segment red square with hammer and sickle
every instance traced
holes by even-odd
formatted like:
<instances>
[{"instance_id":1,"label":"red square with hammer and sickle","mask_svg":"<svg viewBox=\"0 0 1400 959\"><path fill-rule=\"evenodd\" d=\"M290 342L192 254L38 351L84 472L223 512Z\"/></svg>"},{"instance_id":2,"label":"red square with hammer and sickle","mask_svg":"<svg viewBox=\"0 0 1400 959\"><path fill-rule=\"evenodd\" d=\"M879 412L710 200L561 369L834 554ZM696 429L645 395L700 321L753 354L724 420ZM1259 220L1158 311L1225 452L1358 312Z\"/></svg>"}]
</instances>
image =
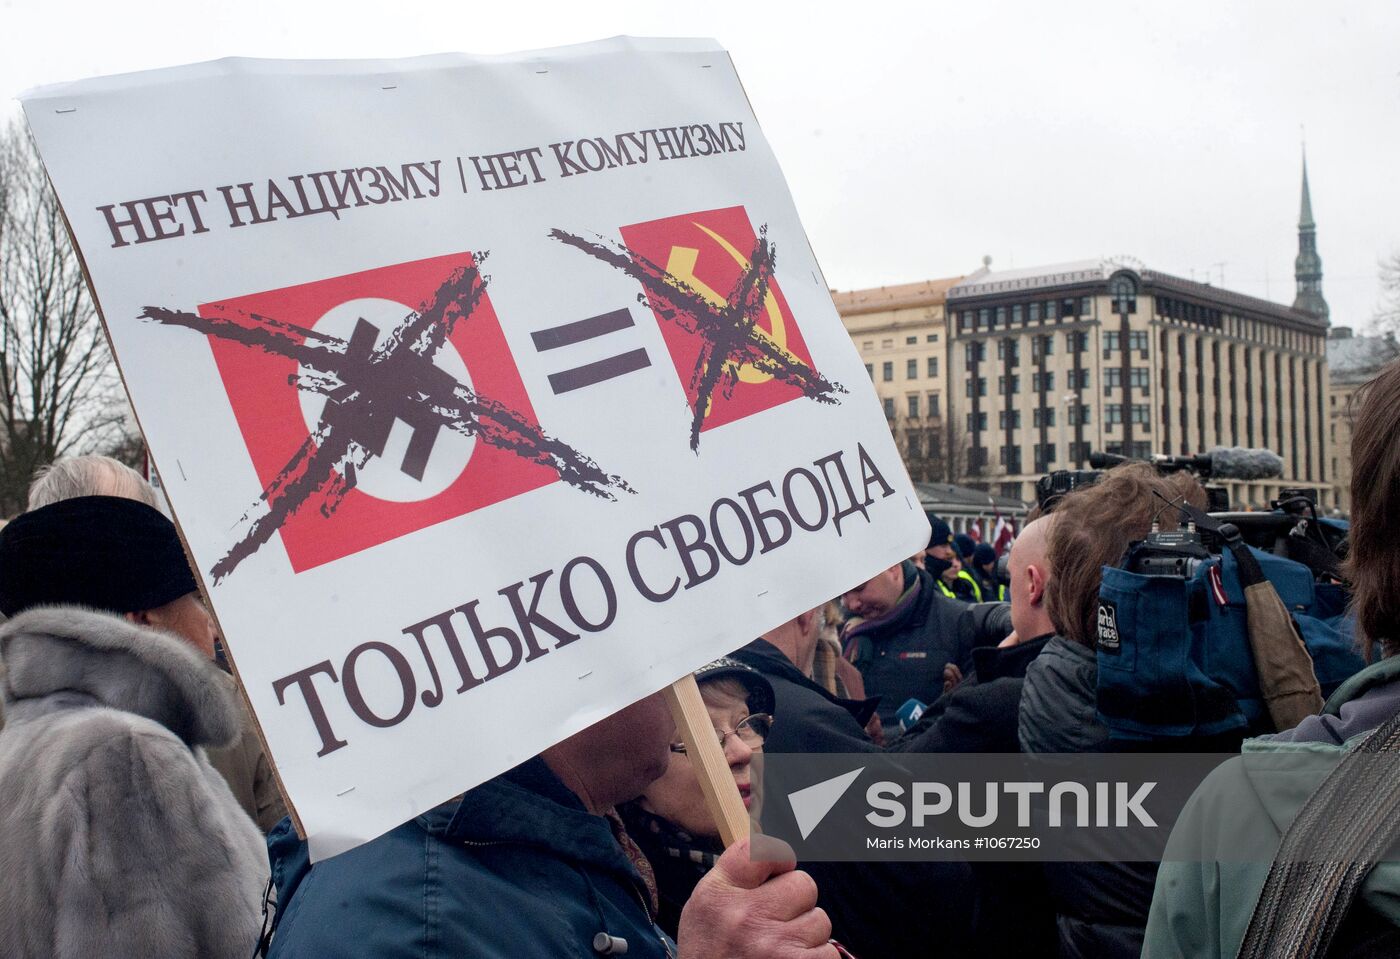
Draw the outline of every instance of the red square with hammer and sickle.
<instances>
[{"instance_id":1,"label":"red square with hammer and sickle","mask_svg":"<svg viewBox=\"0 0 1400 959\"><path fill-rule=\"evenodd\" d=\"M450 427L426 399L448 395L460 384L534 425L535 413L485 290L430 357L408 352L410 344L391 337L409 313L422 310L454 271L475 269L471 253L459 253L385 267L199 305L202 318L250 314L284 334L269 349L238 335L209 336L212 352L256 474L266 491L289 481L289 464L349 439L363 452L352 476L331 476L327 489L350 486L333 505L322 488L314 491L281 523L279 533L294 572L304 571L555 482L558 473L540 463ZM399 351L386 363L385 351Z\"/></svg>"},{"instance_id":2,"label":"red square with hammer and sickle","mask_svg":"<svg viewBox=\"0 0 1400 959\"><path fill-rule=\"evenodd\" d=\"M743 206L736 206L623 226L620 231L627 248L686 284L714 306L722 307L748 269L758 238ZM731 391L715 390L700 428L702 433L802 397L802 390L748 364L730 365L737 376ZM755 330L810 368L813 363L805 341L776 279L770 277L762 306L756 317ZM650 301L693 413L698 400L696 373L704 344L700 336L666 319L653 296Z\"/></svg>"}]
</instances>

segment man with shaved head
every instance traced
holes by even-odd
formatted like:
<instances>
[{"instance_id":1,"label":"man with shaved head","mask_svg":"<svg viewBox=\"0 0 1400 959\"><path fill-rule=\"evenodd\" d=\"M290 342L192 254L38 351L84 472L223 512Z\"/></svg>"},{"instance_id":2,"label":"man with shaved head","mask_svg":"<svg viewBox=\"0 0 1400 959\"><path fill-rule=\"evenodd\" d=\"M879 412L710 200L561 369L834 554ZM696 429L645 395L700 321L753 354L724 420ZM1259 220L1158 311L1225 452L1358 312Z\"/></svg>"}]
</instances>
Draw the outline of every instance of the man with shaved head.
<instances>
[{"instance_id":1,"label":"man with shaved head","mask_svg":"<svg viewBox=\"0 0 1400 959\"><path fill-rule=\"evenodd\" d=\"M1048 514L1028 523L1011 547L1008 568L1010 579L1009 595L1014 633L1010 640L1044 643L1054 631L1046 601L1046 590L1050 577L1048 554L1049 533L1054 521L1054 514Z\"/></svg>"}]
</instances>

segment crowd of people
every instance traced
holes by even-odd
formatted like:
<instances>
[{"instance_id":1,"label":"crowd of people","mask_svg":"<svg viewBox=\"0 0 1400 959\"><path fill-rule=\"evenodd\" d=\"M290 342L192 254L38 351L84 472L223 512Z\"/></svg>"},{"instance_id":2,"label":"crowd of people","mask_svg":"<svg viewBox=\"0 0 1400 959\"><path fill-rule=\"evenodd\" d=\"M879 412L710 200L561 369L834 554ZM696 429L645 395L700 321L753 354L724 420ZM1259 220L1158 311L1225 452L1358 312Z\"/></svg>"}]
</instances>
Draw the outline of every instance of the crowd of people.
<instances>
[{"instance_id":1,"label":"crowd of people","mask_svg":"<svg viewBox=\"0 0 1400 959\"><path fill-rule=\"evenodd\" d=\"M1090 957L1269 955L1269 938L1295 926L1324 929L1326 954L1388 954L1400 943L1400 878L1383 865L1357 876L1357 904L1328 919L1271 865L1311 790L1280 790L1250 759L1304 746L1318 757L1316 786L1360 738L1389 734L1400 709L1400 657L1371 659L1400 650L1400 557L1389 538L1400 526L1400 365L1391 366L1363 392L1354 435L1353 522L1344 573L1352 595L1359 671L1333 691L1323 708L1288 730L1257 723L1208 746L1238 751L1193 796L1171 842L1193 853L1157 863L800 862L760 835L725 848L699 788L696 766L659 694L644 699L371 842L315 865L291 823L173 525L144 478L112 460L91 456L60 460L34 479L29 510L0 530L0 874L0 953L22 959L110 956L307 959L461 956L841 957L997 955ZM1162 503L1207 505L1196 479L1128 463L1032 516L1001 561L990 546L962 542L936 517L927 549L739 647L696 673L702 696L740 797L754 803L754 757L761 752L1094 753L1152 746L1116 737L1099 710L1098 633L1103 575L1151 531L1178 521ZM1218 852L1244 835L1255 841L1256 859L1234 862Z\"/></svg>"}]
</instances>

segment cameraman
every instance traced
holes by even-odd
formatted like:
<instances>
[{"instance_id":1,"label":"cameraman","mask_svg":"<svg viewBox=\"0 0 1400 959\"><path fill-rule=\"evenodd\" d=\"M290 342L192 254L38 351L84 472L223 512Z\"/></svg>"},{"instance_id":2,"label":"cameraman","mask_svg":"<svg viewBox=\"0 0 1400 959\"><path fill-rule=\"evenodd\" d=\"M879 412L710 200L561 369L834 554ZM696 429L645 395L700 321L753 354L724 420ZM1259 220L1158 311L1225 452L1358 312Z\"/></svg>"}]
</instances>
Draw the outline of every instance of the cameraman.
<instances>
[{"instance_id":1,"label":"cameraman","mask_svg":"<svg viewBox=\"0 0 1400 959\"><path fill-rule=\"evenodd\" d=\"M1018 734L1022 750L1031 753L1077 753L1109 751L1109 731L1096 720L1097 671L1096 636L1098 601L1103 566L1118 565L1132 542L1145 539L1157 514L1165 531L1176 527L1177 510L1164 508L1167 503L1186 501L1204 509L1206 493L1189 474L1160 475L1148 464L1128 464L1112 469L1093 485L1072 490L1055 504L1048 548L1049 567L1055 571L1046 588L1048 612L1056 633L1026 670L1019 711ZM1055 902L1062 957L1138 957L1156 873L1156 863L1046 863L1046 871Z\"/></svg>"}]
</instances>

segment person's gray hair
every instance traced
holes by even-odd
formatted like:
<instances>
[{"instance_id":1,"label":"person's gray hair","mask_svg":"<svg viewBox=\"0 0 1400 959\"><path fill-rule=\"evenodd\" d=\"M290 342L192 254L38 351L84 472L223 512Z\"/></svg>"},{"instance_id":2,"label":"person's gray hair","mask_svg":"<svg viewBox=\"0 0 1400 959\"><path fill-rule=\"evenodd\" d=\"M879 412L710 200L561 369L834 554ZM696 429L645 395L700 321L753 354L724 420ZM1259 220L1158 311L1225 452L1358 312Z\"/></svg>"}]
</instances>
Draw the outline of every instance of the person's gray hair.
<instances>
[{"instance_id":1,"label":"person's gray hair","mask_svg":"<svg viewBox=\"0 0 1400 959\"><path fill-rule=\"evenodd\" d=\"M158 509L162 508L155 490L141 475L128 466L108 456L89 454L62 458L37 470L28 492L28 508L32 510L77 497L100 495L117 496L136 500Z\"/></svg>"}]
</instances>

